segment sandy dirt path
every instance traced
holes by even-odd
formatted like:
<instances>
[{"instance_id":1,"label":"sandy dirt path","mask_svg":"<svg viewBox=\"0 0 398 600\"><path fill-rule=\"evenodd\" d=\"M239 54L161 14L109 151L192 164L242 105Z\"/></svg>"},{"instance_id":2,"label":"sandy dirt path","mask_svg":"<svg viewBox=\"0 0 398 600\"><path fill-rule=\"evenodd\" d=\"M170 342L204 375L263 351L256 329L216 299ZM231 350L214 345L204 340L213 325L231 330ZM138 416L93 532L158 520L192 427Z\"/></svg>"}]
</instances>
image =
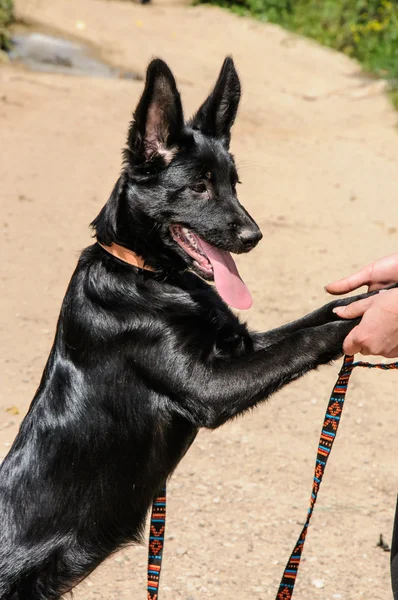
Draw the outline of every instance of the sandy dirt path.
<instances>
[{"instance_id":1,"label":"sandy dirt path","mask_svg":"<svg viewBox=\"0 0 398 600\"><path fill-rule=\"evenodd\" d=\"M326 301L325 283L398 248L398 151L397 118L377 83L364 79L357 65L341 55L296 38L278 28L239 18L212 7L194 8L159 0L152 7L101 0L18 0L18 14L75 35L78 19L87 25L78 35L97 45L108 61L142 73L153 55L167 60L177 76L188 115L194 111L212 86L225 54L233 54L243 82L244 97L233 137L233 147L243 184L239 196L263 229L264 240L252 254L238 259L239 267L255 298L253 310L241 316L253 326L263 330L289 321ZM8 66L0 67L0 162L1 242L0 352L1 370L0 407L0 459L4 457L37 386L52 342L61 300L80 250L91 242L88 224L105 202L119 171L127 124L142 89L140 82L94 79L30 73ZM160 598L167 600L196 600L204 598L251 600L274 598L284 565L305 519L318 437L326 402L338 370L338 365L323 368L291 386L256 411L212 433L202 432L170 482L166 548ZM355 372L339 436L318 501L297 586L296 599L388 600L391 596L389 580L389 555L375 547L380 533L390 539L397 484L396 457L398 453L396 393L398 373ZM121 600L145 598L146 547L125 550L112 557L76 590L75 600ZM314 586L314 580L322 580L322 589Z\"/></svg>"}]
</instances>

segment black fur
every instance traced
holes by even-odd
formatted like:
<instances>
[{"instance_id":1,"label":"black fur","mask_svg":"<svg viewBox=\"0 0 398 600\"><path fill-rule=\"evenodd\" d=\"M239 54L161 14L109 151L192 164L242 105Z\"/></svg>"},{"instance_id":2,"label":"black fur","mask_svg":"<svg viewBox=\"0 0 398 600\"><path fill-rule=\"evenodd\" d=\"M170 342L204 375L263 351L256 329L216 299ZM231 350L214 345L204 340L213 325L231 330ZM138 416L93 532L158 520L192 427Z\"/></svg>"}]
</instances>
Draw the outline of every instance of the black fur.
<instances>
[{"instance_id":1,"label":"black fur","mask_svg":"<svg viewBox=\"0 0 398 600\"><path fill-rule=\"evenodd\" d=\"M331 309L352 299L332 303L297 321L266 333L250 333L203 278L211 279L211 274L202 272L171 235L169 225L178 224L190 228L214 246L237 253L250 250L261 237L258 227L236 197L237 171L228 147L240 96L240 83L231 58L225 62L214 90L193 119L185 125L180 99L171 70L162 61L154 60L148 68L145 89L129 131L123 171L109 200L93 223L98 241L105 244L118 243L140 254L155 272L135 268L110 255L97 243L84 250L71 280L61 310L55 340L39 388L12 447L0 469L0 600L50 600L59 598L122 545L139 542L153 496L171 474L195 438L199 427L216 428L307 372L342 355L342 341L357 321L339 321Z\"/></svg>"}]
</instances>

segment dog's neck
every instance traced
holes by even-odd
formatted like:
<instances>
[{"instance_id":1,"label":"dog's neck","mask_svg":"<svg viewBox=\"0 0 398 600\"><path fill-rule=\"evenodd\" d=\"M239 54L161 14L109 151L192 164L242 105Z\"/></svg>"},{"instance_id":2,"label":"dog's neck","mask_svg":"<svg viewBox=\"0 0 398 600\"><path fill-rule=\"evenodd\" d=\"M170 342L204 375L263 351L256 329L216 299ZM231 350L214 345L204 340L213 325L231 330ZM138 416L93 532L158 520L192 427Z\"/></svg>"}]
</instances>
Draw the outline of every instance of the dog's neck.
<instances>
[{"instance_id":1,"label":"dog's neck","mask_svg":"<svg viewBox=\"0 0 398 600\"><path fill-rule=\"evenodd\" d=\"M115 243L110 244L112 245L107 245L97 242L105 251L122 261L138 268L143 269L150 271L155 271L155 269L150 266L146 264L144 259L131 250Z\"/></svg>"}]
</instances>

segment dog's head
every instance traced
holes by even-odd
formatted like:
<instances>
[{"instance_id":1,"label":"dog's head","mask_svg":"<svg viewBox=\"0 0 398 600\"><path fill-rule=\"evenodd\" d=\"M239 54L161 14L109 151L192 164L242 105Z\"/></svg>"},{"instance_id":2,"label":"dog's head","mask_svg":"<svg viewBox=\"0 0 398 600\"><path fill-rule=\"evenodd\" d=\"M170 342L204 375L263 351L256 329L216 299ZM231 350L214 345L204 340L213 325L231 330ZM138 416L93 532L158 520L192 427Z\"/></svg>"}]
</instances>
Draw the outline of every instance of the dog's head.
<instances>
[{"instance_id":1,"label":"dog's head","mask_svg":"<svg viewBox=\"0 0 398 600\"><path fill-rule=\"evenodd\" d=\"M144 91L136 109L129 131L127 148L124 152L124 170L107 204L93 223L99 241L108 244L113 242L121 244L142 255L149 264L157 268L189 268L207 280L215 280L219 292L227 301L231 299L233 285L242 294L241 281L229 252L236 253L249 252L263 236L256 223L238 201L236 187L239 180L234 160L229 151L231 128L235 119L241 94L240 81L231 58L226 57L214 89L191 120L185 123L180 97L173 74L163 61L156 59L148 67Z\"/></svg>"}]
</instances>

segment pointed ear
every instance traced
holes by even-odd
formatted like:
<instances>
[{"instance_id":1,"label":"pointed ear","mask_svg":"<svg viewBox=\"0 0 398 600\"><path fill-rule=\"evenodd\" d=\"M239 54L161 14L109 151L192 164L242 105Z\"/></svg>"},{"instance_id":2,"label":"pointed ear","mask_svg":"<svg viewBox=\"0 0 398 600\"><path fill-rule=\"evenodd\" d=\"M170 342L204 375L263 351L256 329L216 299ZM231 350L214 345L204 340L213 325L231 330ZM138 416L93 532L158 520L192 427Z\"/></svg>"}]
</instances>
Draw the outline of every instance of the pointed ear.
<instances>
[{"instance_id":1,"label":"pointed ear","mask_svg":"<svg viewBox=\"0 0 398 600\"><path fill-rule=\"evenodd\" d=\"M128 149L126 153L126 158L132 165L144 163L156 157L161 157L165 164L169 163L177 150L177 143L184 126L183 114L180 95L177 89L174 77L166 63L159 59L155 59L148 66L144 91L134 114L134 118L129 129L128 140Z\"/></svg>"},{"instance_id":2,"label":"pointed ear","mask_svg":"<svg viewBox=\"0 0 398 600\"><path fill-rule=\"evenodd\" d=\"M230 131L236 116L240 99L241 91L240 81L233 62L232 58L227 57L224 62L213 92L209 96L189 123L194 129L198 129L205 135L221 139L228 149L231 135Z\"/></svg>"}]
</instances>

